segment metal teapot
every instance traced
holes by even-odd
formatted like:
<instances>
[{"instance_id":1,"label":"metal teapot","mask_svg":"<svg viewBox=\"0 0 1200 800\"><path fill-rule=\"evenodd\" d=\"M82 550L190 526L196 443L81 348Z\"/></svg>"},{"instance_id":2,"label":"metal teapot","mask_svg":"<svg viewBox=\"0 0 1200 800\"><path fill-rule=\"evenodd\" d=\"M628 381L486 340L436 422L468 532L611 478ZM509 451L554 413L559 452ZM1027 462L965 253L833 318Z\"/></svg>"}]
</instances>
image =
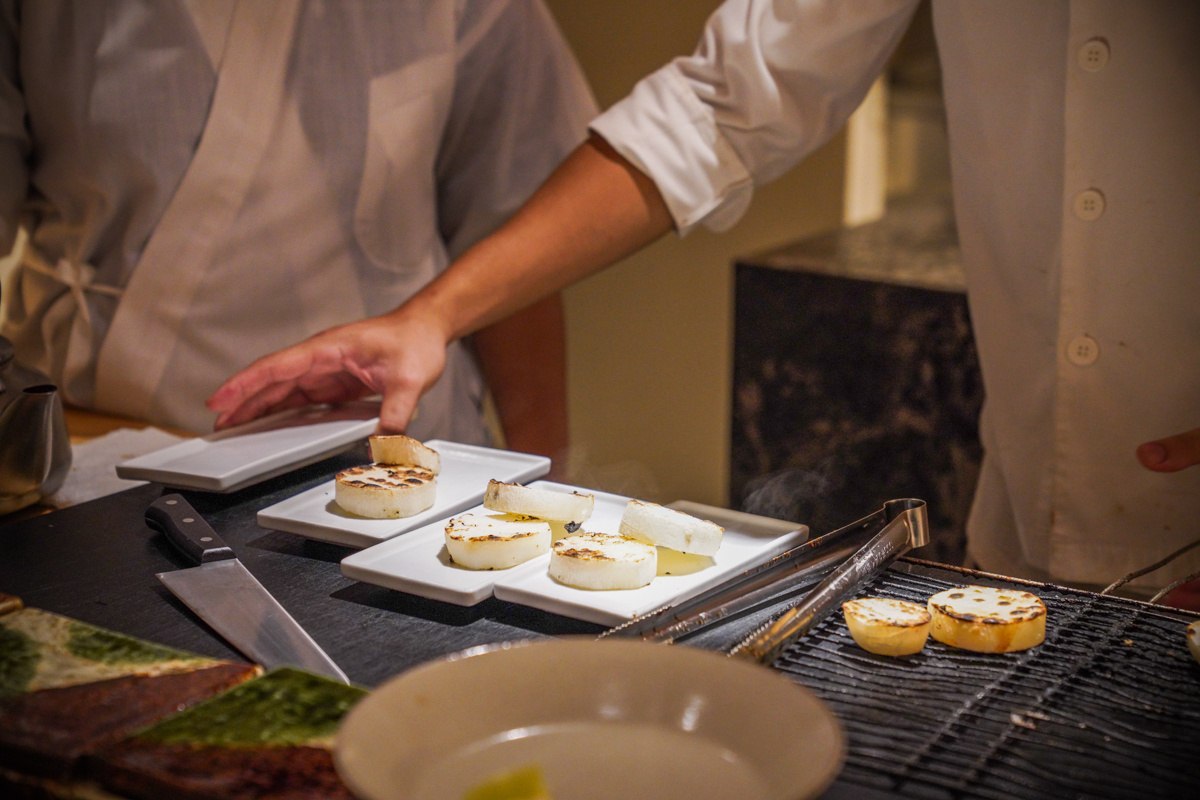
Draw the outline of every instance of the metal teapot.
<instances>
[{"instance_id":1,"label":"metal teapot","mask_svg":"<svg viewBox=\"0 0 1200 800\"><path fill-rule=\"evenodd\" d=\"M0 336L0 514L5 514L31 505L60 488L68 473L73 458L61 396L56 386L44 374L21 367L14 362L14 347L7 338Z\"/></svg>"}]
</instances>

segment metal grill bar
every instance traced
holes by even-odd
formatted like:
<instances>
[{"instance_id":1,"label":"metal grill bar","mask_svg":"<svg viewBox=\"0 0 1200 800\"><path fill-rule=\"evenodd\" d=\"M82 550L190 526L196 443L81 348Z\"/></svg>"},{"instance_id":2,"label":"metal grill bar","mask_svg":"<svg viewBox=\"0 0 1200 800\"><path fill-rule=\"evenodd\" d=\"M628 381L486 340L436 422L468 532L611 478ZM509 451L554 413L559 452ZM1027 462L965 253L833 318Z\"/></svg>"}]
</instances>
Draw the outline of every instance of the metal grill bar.
<instances>
[{"instance_id":1,"label":"metal grill bar","mask_svg":"<svg viewBox=\"0 0 1200 800\"><path fill-rule=\"evenodd\" d=\"M1050 586L1032 588L1048 606L1047 637L1043 645L1020 653L992 655L956 650L931 641L921 654L905 658L874 657L854 644L839 613L833 615L781 654L774 667L819 693L842 719L851 745L842 780L917 798L1044 798L1085 797L1152 798L1190 795L1200 783L1200 667L1190 658L1184 637L1186 619L1141 603ZM879 576L864 592L922 603L939 590L964 583L1015 585L974 575L962 579L949 570L936 570L951 580L932 577L912 565L902 565Z\"/></svg>"}]
</instances>

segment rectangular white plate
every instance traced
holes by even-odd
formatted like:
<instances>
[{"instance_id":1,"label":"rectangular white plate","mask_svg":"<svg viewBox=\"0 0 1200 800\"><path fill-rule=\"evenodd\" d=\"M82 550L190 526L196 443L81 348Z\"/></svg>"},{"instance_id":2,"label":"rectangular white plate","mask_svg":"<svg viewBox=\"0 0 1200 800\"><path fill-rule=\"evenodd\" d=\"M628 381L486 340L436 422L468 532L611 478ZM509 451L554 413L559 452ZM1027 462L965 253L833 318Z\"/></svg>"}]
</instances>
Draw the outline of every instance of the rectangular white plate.
<instances>
[{"instance_id":1,"label":"rectangular white plate","mask_svg":"<svg viewBox=\"0 0 1200 800\"><path fill-rule=\"evenodd\" d=\"M378 423L379 405L378 401L357 401L336 406L311 406L282 412L201 438L195 438L116 464L117 475L121 478L154 481L170 487L222 493L232 492L342 452L373 433Z\"/></svg>"},{"instance_id":2,"label":"rectangular white plate","mask_svg":"<svg viewBox=\"0 0 1200 800\"><path fill-rule=\"evenodd\" d=\"M397 539L366 549L341 561L342 573L350 578L425 597L464 606L473 605L491 596L601 625L615 625L668 604L681 602L748 568L807 540L808 528L801 525L679 500L670 507L716 522L725 528L722 546L715 557L690 556L659 548L659 574L650 585L634 590L594 591L578 589L555 582L548 574L548 554L509 570L483 571L465 569L450 562L444 546L444 518ZM595 495L595 511L584 527L590 531L617 533L628 498L540 480L532 486L566 492L579 491ZM479 506L471 511L491 513Z\"/></svg>"},{"instance_id":3,"label":"rectangular white plate","mask_svg":"<svg viewBox=\"0 0 1200 800\"><path fill-rule=\"evenodd\" d=\"M309 538L360 548L368 548L436 520L441 520L480 503L490 479L511 483L523 483L545 475L551 467L551 460L547 457L439 440L428 440L424 444L438 452L441 458L441 470L437 478L436 502L431 508L414 516L397 519L372 519L358 516L342 510L335 501L335 482L331 480L259 511L256 520L261 527L295 533Z\"/></svg>"}]
</instances>

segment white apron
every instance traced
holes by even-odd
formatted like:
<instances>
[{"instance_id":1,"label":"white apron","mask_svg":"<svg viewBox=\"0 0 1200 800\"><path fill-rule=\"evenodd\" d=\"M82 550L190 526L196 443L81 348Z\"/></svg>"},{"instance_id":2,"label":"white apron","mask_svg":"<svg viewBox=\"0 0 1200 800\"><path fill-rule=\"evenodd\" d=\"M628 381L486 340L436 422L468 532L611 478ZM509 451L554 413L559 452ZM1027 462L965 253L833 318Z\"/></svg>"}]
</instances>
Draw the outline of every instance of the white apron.
<instances>
[{"instance_id":1,"label":"white apron","mask_svg":"<svg viewBox=\"0 0 1200 800\"><path fill-rule=\"evenodd\" d=\"M428 212L409 214L409 233L425 232L418 241L407 243L411 257L424 259L423 267L403 277L391 271L369 293L385 302L366 308L360 288L361 274L345 251L333 199L314 190L293 206L274 194L257 220L245 222L259 187L306 186L319 171L302 130L299 112L284 80L299 2L237 4L208 122L190 167L138 262L98 355L95 406L134 418L170 420L187 427L209 426L210 417L190 400L209 391L242 366L247 337L258 333L255 351L279 349L333 325L393 307L445 265L444 251L428 237L433 230L434 187L404 182L405 203ZM477 443L487 440L477 409L482 387L461 350L448 365L447 375L424 400L411 432L422 439L427 429ZM274 241L273 254L283 264L319 260L320 268L305 271L302 280L286 281L280 269L264 269L265 279L254 281L253 265L232 260L239 224ZM410 121L415 109L391 92L386 102L398 105L400 123L408 128L394 157L436 152L437 119L448 109L426 103L423 130ZM412 87L407 94L432 97L422 91L440 71L442 80L451 80L453 67L448 56L426 59L375 81L376 86ZM368 146L366 173L386 192L396 176L374 161L389 143L375 141L384 100L374 98L371 141ZM293 324L254 325L255 310L279 305L278 294L289 293ZM456 380L473 382L470 408L452 408L450 387ZM196 347L211 351L207 359L187 358ZM448 6L442 6L444 19L432 24L453 25ZM380 262L396 253L391 248L380 254ZM372 183L368 180L363 197L372 197ZM231 300L230 292L246 293L241 300ZM271 216L270 208L278 208L278 224Z\"/></svg>"},{"instance_id":2,"label":"white apron","mask_svg":"<svg viewBox=\"0 0 1200 800\"><path fill-rule=\"evenodd\" d=\"M39 143L25 175L8 176L7 142L0 138L0 195L27 176L30 248L16 279L5 331L17 346L19 359L52 375L72 403L200 432L210 431L213 418L202 402L221 382L256 359L333 326L392 310L435 276L450 258L502 222L581 139L594 107L578 69L543 5L529 2L422 0L392 4L208 2L81 4L40 0L21 4L19 36L23 72L0 74L18 93L0 91L0 131L13 120L30 119ZM481 411L483 382L473 358L458 343L449 350L445 374L424 398L410 434L480 443L488 441Z\"/></svg>"},{"instance_id":3,"label":"white apron","mask_svg":"<svg viewBox=\"0 0 1200 800\"><path fill-rule=\"evenodd\" d=\"M286 66L299 4L298 0L282 0L270 3L238 3L234 16L207 126L193 160L130 279L98 357L95 399L98 408L136 418L150 418L153 407L169 406L174 386L161 385L196 293L216 255L218 240L225 234L245 202L284 103Z\"/></svg>"}]
</instances>

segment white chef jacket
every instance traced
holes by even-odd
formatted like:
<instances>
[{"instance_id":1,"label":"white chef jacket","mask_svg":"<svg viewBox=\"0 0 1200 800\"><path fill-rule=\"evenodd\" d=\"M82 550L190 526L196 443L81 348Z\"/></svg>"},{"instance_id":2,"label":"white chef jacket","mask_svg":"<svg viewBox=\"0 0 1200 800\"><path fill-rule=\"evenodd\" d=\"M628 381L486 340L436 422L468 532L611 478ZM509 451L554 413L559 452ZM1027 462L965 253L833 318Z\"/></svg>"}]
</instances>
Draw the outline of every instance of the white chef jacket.
<instances>
[{"instance_id":1,"label":"white chef jacket","mask_svg":"<svg viewBox=\"0 0 1200 800\"><path fill-rule=\"evenodd\" d=\"M980 426L985 459L968 530L969 553L986 570L1044 580L1106 585L1200 537L1200 467L1172 474L1145 471L1134 457L1138 443L1200 427L1200 4L1192 0L1027 0L934 2L934 13L950 135L955 204L971 310L987 398ZM863 96L906 27L917 3L906 0L875 2L728 0L710 18L698 50L651 75L592 127L658 184L679 228L729 226L744 210L755 186L776 177L833 135ZM1200 554L1193 553L1142 582L1156 586L1200 569Z\"/></svg>"},{"instance_id":2,"label":"white chef jacket","mask_svg":"<svg viewBox=\"0 0 1200 800\"><path fill-rule=\"evenodd\" d=\"M213 416L202 403L222 381L255 359L335 325L392 310L445 267L451 257L504 221L583 137L596 108L580 71L541 0L415 0L379 3L219 0L118 0L102 3L62 0L0 0L0 248L11 244L19 218L30 231L28 251L11 286L8 334L23 361L48 373L72 403L197 431L211 430ZM483 443L482 377L466 350L456 343L449 351L445 373L422 401L411 435Z\"/></svg>"}]
</instances>

